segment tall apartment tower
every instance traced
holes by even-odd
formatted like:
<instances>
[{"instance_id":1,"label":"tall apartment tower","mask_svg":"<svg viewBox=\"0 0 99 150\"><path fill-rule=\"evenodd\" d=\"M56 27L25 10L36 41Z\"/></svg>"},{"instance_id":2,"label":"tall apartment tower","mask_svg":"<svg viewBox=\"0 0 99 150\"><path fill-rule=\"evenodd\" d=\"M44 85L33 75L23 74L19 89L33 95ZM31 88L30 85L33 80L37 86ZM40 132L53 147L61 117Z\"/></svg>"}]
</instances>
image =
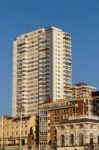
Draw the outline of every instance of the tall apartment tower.
<instances>
[{"instance_id":1,"label":"tall apartment tower","mask_svg":"<svg viewBox=\"0 0 99 150\"><path fill-rule=\"evenodd\" d=\"M65 32L60 29L50 26L52 27L38 29L28 33L24 34L21 35L16 38L13 43L13 87L12 98L13 96L12 105L12 110L13 116L18 116L19 114L18 110L22 107L24 107L24 110L23 115L30 115L36 112L38 112L38 105L46 102L49 97L52 102L57 101L57 100L66 98L71 96L71 92L65 88L71 88L71 80L72 76L71 69L71 37L70 33Z\"/></svg>"}]
</instances>

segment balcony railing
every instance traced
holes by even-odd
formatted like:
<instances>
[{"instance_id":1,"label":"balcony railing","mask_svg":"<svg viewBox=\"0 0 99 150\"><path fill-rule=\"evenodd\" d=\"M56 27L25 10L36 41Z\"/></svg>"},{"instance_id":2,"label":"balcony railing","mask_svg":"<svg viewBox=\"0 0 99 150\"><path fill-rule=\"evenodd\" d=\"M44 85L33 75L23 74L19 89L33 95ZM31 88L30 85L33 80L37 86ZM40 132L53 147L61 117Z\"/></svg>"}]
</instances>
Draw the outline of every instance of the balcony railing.
<instances>
[{"instance_id":1,"label":"balcony railing","mask_svg":"<svg viewBox=\"0 0 99 150\"><path fill-rule=\"evenodd\" d=\"M92 119L99 120L99 117L98 116L88 115L78 115L80 116L74 115L76 116L69 116L68 118L69 120L82 119Z\"/></svg>"}]
</instances>

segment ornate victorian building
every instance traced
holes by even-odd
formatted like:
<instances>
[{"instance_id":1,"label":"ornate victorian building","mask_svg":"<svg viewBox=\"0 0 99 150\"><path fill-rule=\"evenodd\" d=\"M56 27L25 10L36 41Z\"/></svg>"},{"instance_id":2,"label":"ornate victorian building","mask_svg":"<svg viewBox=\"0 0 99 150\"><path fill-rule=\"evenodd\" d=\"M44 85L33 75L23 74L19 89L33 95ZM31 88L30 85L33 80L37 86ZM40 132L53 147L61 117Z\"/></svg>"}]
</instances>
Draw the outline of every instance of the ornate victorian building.
<instances>
[{"instance_id":1,"label":"ornate victorian building","mask_svg":"<svg viewBox=\"0 0 99 150\"><path fill-rule=\"evenodd\" d=\"M57 144L57 150L98 150L99 148L99 122L98 118L94 118L88 117L90 118L84 118L80 119L70 120L67 121L62 124L56 125L57 138L56 142L57 140L56 146Z\"/></svg>"}]
</instances>

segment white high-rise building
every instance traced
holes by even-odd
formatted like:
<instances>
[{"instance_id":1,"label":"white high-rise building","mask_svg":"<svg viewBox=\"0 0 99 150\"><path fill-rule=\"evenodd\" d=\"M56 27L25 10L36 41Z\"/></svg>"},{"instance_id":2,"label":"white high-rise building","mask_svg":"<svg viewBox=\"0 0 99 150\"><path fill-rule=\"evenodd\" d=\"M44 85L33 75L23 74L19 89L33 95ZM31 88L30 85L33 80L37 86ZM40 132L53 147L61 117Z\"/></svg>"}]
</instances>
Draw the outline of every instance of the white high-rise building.
<instances>
[{"instance_id":1,"label":"white high-rise building","mask_svg":"<svg viewBox=\"0 0 99 150\"><path fill-rule=\"evenodd\" d=\"M55 27L49 27L47 28L43 28L24 34L21 35L16 38L13 43L13 87L12 98L13 96L12 105L12 110L13 116L19 116L19 111L18 113L19 108L24 107L24 111L23 114L26 115L30 115L33 113L38 112L38 104L41 104L46 102L49 96L51 101L57 101L57 100L66 98L71 96L71 91L67 89L71 88L71 80L72 76L71 69L71 37L70 33L65 32Z\"/></svg>"}]
</instances>

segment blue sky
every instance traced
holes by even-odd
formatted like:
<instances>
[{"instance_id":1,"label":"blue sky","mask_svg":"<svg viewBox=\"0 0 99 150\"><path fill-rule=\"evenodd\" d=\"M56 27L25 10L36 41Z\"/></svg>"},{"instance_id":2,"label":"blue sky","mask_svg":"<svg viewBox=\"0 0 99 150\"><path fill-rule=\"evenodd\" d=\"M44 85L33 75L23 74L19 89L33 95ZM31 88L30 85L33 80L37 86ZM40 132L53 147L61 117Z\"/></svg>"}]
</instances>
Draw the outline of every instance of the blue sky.
<instances>
[{"instance_id":1,"label":"blue sky","mask_svg":"<svg viewBox=\"0 0 99 150\"><path fill-rule=\"evenodd\" d=\"M72 71L73 77L73 83L82 82L86 82L92 85L97 87L99 90L99 0L0 0L0 71L1 69L0 76L0 116L6 114L11 114L12 100L12 44L15 37L23 33L31 31L40 27L46 27L52 25L61 28L65 31L70 32L72 36L72 55L73 67Z\"/></svg>"}]
</instances>

